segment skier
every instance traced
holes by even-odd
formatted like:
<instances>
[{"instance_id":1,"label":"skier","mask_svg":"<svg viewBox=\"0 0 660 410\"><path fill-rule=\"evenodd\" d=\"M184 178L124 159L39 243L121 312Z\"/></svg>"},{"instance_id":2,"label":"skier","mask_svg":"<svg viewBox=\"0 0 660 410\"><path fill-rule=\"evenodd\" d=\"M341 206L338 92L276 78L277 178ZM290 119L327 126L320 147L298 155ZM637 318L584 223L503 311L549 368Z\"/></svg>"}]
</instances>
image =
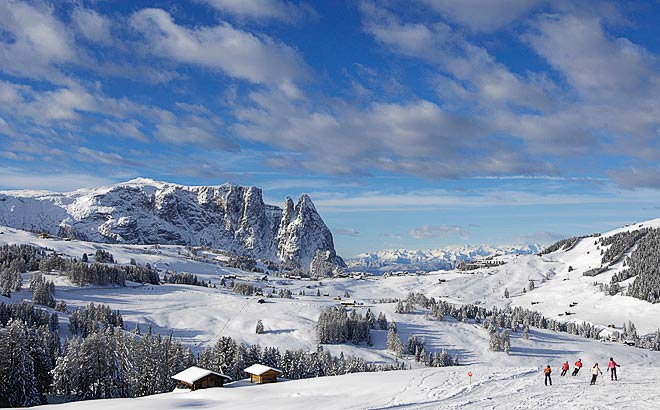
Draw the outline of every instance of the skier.
<instances>
[{"instance_id":1,"label":"skier","mask_svg":"<svg viewBox=\"0 0 660 410\"><path fill-rule=\"evenodd\" d=\"M591 385L595 385L599 373L600 374L602 375L602 371L600 369L597 362L595 364L592 369L592 378L590 384Z\"/></svg>"},{"instance_id":2,"label":"skier","mask_svg":"<svg viewBox=\"0 0 660 410\"><path fill-rule=\"evenodd\" d=\"M619 365L614 361L612 357L610 357L610 361L609 361L607 370L610 372L611 378L612 381L616 381L618 380L617 375L617 367L619 367Z\"/></svg>"},{"instance_id":3,"label":"skier","mask_svg":"<svg viewBox=\"0 0 660 410\"><path fill-rule=\"evenodd\" d=\"M562 377L565 376L570 367L568 361L566 361L562 366L562 370L561 375Z\"/></svg>"},{"instance_id":4,"label":"skier","mask_svg":"<svg viewBox=\"0 0 660 410\"><path fill-rule=\"evenodd\" d=\"M548 364L546 368L544 370L545 377L545 381L544 381L546 386L547 386L549 381L550 386L552 386L551 373L552 371L550 365Z\"/></svg>"},{"instance_id":5,"label":"skier","mask_svg":"<svg viewBox=\"0 0 660 410\"><path fill-rule=\"evenodd\" d=\"M578 373L583 365L581 359L577 359L579 360L575 363L575 368L572 374L572 376L577 376L578 374Z\"/></svg>"}]
</instances>

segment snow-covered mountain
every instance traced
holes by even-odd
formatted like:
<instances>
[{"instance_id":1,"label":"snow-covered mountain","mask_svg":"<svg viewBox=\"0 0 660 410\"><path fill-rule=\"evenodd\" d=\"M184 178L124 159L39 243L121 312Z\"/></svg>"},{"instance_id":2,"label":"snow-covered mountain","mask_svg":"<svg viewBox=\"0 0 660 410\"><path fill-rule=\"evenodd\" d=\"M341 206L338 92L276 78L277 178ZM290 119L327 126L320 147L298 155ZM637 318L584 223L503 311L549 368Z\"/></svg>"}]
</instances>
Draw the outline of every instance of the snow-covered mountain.
<instances>
[{"instance_id":1,"label":"snow-covered mountain","mask_svg":"<svg viewBox=\"0 0 660 410\"><path fill-rule=\"evenodd\" d=\"M365 271L379 273L390 271L404 270L413 271L419 270L423 271L446 270L454 269L458 263L496 255L521 254L534 254L540 251L539 245L528 245L496 247L485 245L479 246L455 246L438 249L417 250L403 249L390 249L360 254L347 259L347 264L350 269L356 271Z\"/></svg>"},{"instance_id":2,"label":"snow-covered mountain","mask_svg":"<svg viewBox=\"0 0 660 410\"><path fill-rule=\"evenodd\" d=\"M336 254L332 235L307 195L302 195L296 204L288 197L283 208L263 203L261 189L227 184L216 186L187 186L139 178L127 182L96 188L83 189L65 193L25 191L7 191L0 193L0 224L22 229L43 231L54 235L105 243L205 245L243 255L297 265L308 271L313 262L316 269L330 269L334 266L344 266L343 260ZM322 276L328 272L314 272Z\"/></svg>"}]
</instances>

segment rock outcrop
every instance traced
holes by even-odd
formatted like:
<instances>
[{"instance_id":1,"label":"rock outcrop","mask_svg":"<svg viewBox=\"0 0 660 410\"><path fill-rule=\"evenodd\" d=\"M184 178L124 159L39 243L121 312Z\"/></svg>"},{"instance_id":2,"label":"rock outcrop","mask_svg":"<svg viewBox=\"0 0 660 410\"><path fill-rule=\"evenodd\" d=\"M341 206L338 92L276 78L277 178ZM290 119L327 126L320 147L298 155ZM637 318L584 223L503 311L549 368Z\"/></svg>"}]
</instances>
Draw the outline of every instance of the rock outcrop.
<instances>
[{"instance_id":1,"label":"rock outcrop","mask_svg":"<svg viewBox=\"0 0 660 410\"><path fill-rule=\"evenodd\" d=\"M265 204L259 188L226 184L218 186L187 186L144 179L136 179L127 182L99 188L83 189L67 193L8 191L0 193L0 224L22 229L41 231L88 241L110 243L202 245L256 258L274 261L317 275L328 274L327 266L344 267L344 261L336 254L332 235L307 195L303 195L295 205L289 197L282 208ZM314 260L315 269L310 269Z\"/></svg>"}]
</instances>

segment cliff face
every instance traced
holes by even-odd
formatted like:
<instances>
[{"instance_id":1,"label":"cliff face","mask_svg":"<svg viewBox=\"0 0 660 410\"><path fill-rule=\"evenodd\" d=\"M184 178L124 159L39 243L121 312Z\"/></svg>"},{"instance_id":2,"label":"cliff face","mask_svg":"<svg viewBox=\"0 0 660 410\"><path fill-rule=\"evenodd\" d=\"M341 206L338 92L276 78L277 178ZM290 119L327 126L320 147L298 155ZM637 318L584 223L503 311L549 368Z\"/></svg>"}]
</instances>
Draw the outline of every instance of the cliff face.
<instances>
[{"instance_id":1,"label":"cliff face","mask_svg":"<svg viewBox=\"0 0 660 410\"><path fill-rule=\"evenodd\" d=\"M18 191L0 193L0 224L22 229L32 229L89 241L111 243L204 245L237 253L297 266L306 271L310 271L310 265L315 257L334 266L345 266L343 260L336 255L332 235L307 195L303 195L295 206L289 197L282 208L263 203L262 191L255 187L246 187L227 184L219 186L186 186L143 179L135 180L100 188L85 189L67 193L53 193Z\"/></svg>"}]
</instances>

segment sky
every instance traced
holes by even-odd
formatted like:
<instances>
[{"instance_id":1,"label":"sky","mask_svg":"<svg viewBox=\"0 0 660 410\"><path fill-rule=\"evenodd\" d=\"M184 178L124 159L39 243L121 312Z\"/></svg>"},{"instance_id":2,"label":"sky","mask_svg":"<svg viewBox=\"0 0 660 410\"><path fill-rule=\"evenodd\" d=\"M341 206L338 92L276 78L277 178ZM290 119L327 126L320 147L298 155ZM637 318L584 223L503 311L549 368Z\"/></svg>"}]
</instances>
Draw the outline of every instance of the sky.
<instances>
[{"instance_id":1,"label":"sky","mask_svg":"<svg viewBox=\"0 0 660 410\"><path fill-rule=\"evenodd\" d=\"M630 222L660 217L660 1L520 0L295 1L279 0L204 0L150 1L90 0L26 1L0 0L0 189L44 189L60 191L114 183L140 177L192 185L214 185L226 182L262 187L266 203L282 204L286 197L308 193L334 234L337 251L344 256L386 248L434 248L454 244L548 243L566 236L604 231Z\"/></svg>"}]
</instances>

